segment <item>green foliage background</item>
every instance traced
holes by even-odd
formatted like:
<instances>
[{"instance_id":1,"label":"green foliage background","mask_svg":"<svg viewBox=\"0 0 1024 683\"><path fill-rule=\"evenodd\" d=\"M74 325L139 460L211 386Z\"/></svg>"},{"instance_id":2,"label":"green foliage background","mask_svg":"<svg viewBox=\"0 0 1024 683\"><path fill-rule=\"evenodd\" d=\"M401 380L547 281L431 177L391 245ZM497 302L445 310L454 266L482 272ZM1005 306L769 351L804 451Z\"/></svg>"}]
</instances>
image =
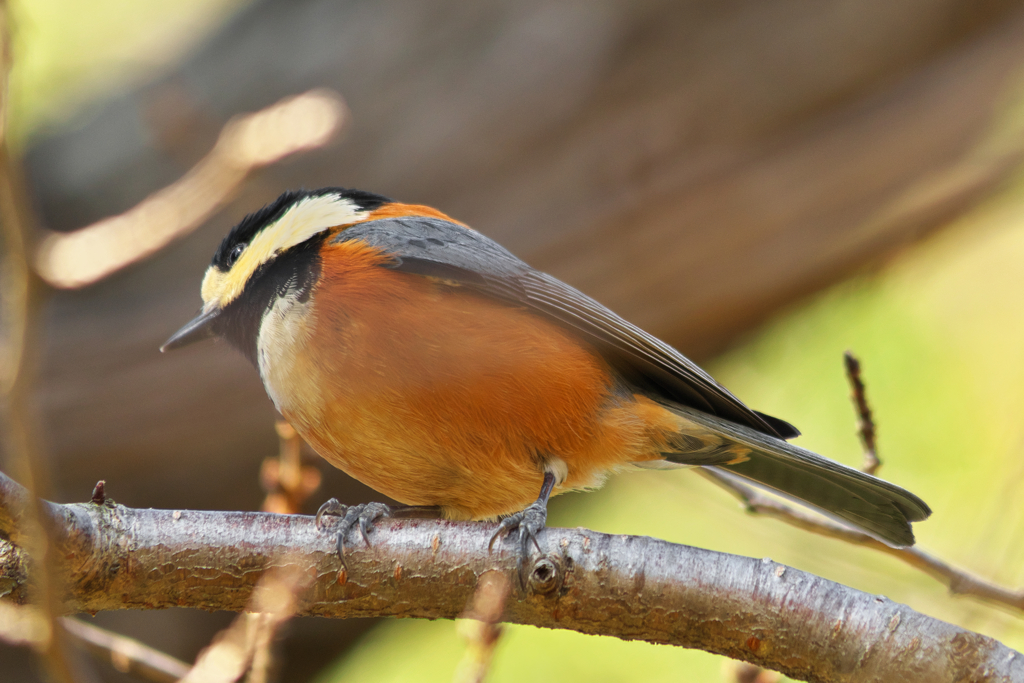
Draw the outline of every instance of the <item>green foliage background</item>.
<instances>
[{"instance_id":1,"label":"green foliage background","mask_svg":"<svg viewBox=\"0 0 1024 683\"><path fill-rule=\"evenodd\" d=\"M750 405L794 422L805 432L799 444L856 466L862 460L840 355L849 348L862 359L870 398L878 421L883 476L920 494L936 510L932 519L916 528L921 546L954 563L1012 587L1024 583L1024 503L1019 493L1024 469L1024 185L1020 180L947 230L892 262L800 304L709 365L712 374ZM606 532L644 535L755 557L764 556L909 605L918 610L992 636L1017 650L1024 649L1024 624L1018 615L965 598L950 597L939 583L889 557L747 515L730 496L692 472L642 472L616 477L600 492L562 496L552 503L552 525L584 526ZM142 78L195 43L242 2L238 0L180 0L175 3L135 3L124 0L93 0L85 13L68 0L33 0L15 3L17 36L12 87L15 132L20 135L72 120L91 99ZM721 681L724 659L703 653L509 625L499 645L490 680L496 682L529 680L648 681ZM320 681L448 681L465 648L451 622L391 621L375 629L350 654L322 676ZM1009 110L1010 126L1020 128L1024 114Z\"/></svg>"}]
</instances>

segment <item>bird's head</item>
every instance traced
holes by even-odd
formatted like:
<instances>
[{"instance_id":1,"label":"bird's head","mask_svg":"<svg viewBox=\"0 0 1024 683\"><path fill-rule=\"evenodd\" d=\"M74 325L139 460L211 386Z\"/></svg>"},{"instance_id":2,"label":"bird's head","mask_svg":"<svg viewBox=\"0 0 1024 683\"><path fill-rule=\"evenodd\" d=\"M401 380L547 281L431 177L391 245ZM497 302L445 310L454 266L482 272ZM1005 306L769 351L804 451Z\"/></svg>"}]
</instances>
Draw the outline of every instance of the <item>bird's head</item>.
<instances>
[{"instance_id":1,"label":"bird's head","mask_svg":"<svg viewBox=\"0 0 1024 683\"><path fill-rule=\"evenodd\" d=\"M362 191L337 188L325 188L320 190L285 192L274 202L247 216L231 230L219 246L203 279L201 289L203 305L200 313L168 339L160 351L171 350L212 336L225 335L231 338L233 332L258 322L271 296L283 287L309 284L317 269L318 249L326 237L338 228L365 220L371 212L390 201L385 197Z\"/></svg>"}]
</instances>

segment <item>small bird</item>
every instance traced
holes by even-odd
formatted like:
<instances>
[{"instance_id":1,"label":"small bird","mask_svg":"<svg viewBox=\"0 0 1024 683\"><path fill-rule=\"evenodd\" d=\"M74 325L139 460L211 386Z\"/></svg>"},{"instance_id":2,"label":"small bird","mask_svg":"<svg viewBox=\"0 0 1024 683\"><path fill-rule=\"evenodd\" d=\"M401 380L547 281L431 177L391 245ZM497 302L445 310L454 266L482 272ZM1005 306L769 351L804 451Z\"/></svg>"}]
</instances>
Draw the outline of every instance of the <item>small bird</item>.
<instances>
[{"instance_id":1,"label":"small bird","mask_svg":"<svg viewBox=\"0 0 1024 683\"><path fill-rule=\"evenodd\" d=\"M163 351L212 336L224 337L254 363L276 408L323 458L368 486L406 505L431 508L452 519L502 519L490 543L517 530L521 561L545 525L549 497L563 491L599 487L608 474L633 467L659 469L692 466L714 467L800 501L897 548L914 544L911 522L927 519L931 511L920 498L901 488L786 442L800 433L785 421L751 410L684 355L558 279L534 269L489 238L431 207L399 203L379 195L348 188L287 192L234 227L220 245L202 281L202 312L167 341ZM343 517L337 544L343 558L345 534L358 525L365 542L368 525L392 511L380 502L347 507L332 499L317 513Z\"/></svg>"}]
</instances>

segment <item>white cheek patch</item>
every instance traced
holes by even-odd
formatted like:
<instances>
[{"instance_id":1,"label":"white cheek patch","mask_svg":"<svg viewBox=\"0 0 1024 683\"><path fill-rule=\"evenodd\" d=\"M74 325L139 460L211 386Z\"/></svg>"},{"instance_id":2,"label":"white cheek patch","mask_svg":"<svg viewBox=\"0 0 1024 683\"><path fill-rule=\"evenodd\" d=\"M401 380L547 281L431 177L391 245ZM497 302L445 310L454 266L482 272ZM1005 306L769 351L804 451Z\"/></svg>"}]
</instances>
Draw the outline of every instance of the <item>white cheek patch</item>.
<instances>
[{"instance_id":1,"label":"white cheek patch","mask_svg":"<svg viewBox=\"0 0 1024 683\"><path fill-rule=\"evenodd\" d=\"M257 339L257 359L260 374L267 392L277 408L282 413L300 406L305 410L320 405L320 393L314 377L301 369L301 360L305 357L302 351L307 346L315 324L315 316L312 301L298 302L299 292L291 292L277 298L262 319Z\"/></svg>"}]
</instances>

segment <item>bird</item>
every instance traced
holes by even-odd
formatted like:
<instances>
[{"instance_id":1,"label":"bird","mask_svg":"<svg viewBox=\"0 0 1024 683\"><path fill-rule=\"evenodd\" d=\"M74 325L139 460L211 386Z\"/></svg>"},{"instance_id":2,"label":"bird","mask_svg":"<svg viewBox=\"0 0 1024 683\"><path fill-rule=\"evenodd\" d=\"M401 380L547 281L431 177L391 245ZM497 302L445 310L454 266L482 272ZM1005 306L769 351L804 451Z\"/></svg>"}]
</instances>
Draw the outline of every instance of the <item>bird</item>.
<instances>
[{"instance_id":1,"label":"bird","mask_svg":"<svg viewBox=\"0 0 1024 683\"><path fill-rule=\"evenodd\" d=\"M162 352L211 337L222 337L252 362L277 410L321 457L369 487L412 509L432 510L452 520L499 520L489 546L517 533L521 560L546 526L549 497L566 491L598 488L610 474L629 469L713 468L809 506L894 548L914 545L913 525L932 512L923 500L903 488L787 442L800 432L786 421L752 410L683 354L557 278L535 269L483 234L429 206L402 203L368 191L329 187L287 192L233 226L216 251L201 283L202 310L161 346ZM337 550L344 563L345 535L357 527L368 546L367 529L394 510L380 502L345 507L332 498L316 514L318 528L329 515L341 518Z\"/></svg>"}]
</instances>

